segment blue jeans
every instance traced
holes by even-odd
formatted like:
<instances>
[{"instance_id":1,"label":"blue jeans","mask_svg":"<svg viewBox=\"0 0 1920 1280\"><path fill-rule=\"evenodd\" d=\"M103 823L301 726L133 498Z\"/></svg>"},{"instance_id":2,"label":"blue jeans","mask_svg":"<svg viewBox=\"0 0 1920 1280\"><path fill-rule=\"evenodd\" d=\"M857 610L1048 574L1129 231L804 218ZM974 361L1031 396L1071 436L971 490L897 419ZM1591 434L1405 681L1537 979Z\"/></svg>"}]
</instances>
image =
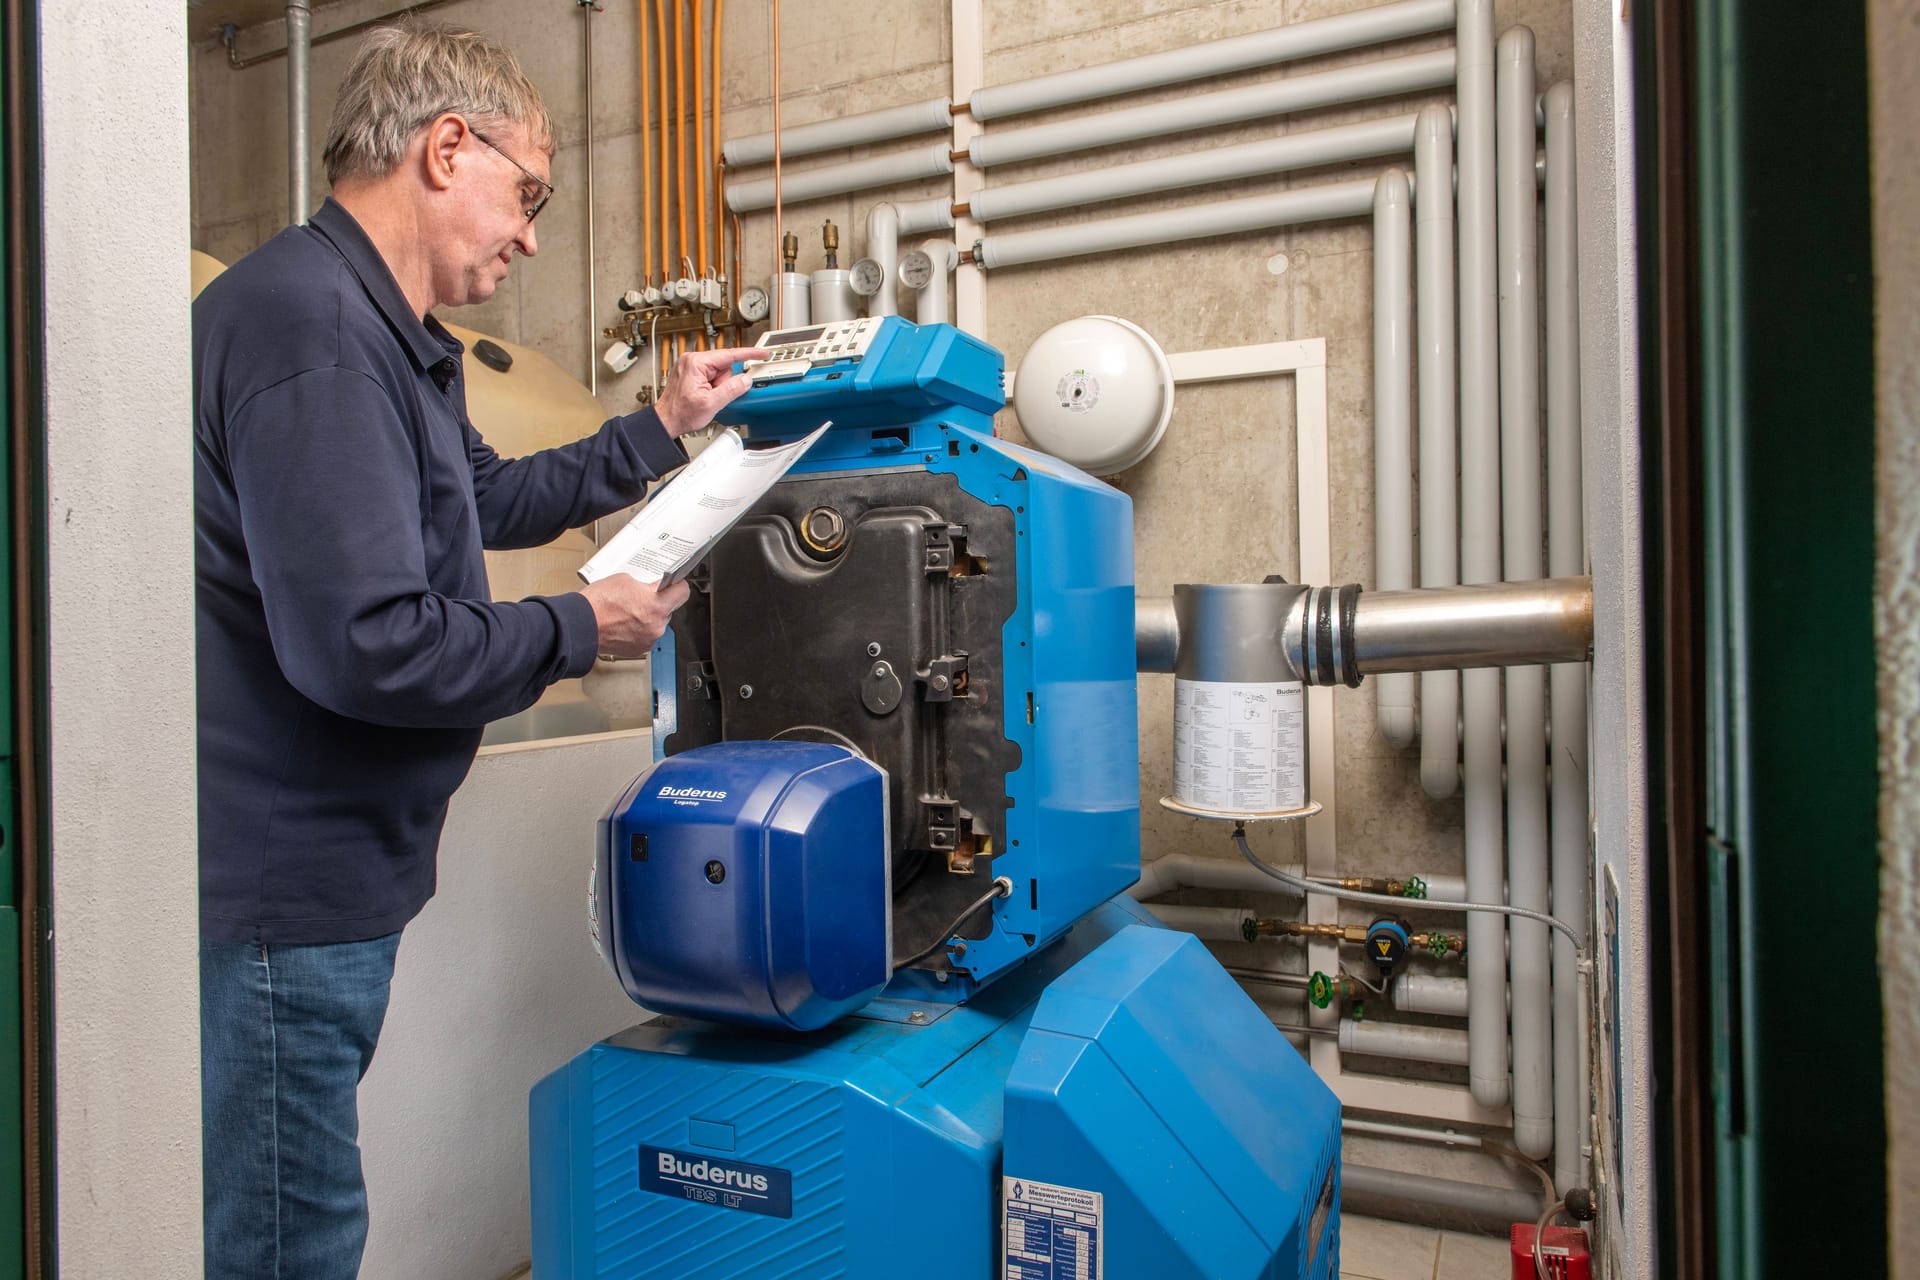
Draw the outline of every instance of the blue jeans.
<instances>
[{"instance_id":1,"label":"blue jeans","mask_svg":"<svg viewBox=\"0 0 1920 1280\"><path fill-rule=\"evenodd\" d=\"M329 945L275 946L203 942L200 951L206 1280L352 1280L358 1273L368 1226L367 1202L358 1141L357 1086L369 1067L384 1018L400 933L368 941Z\"/></svg>"}]
</instances>

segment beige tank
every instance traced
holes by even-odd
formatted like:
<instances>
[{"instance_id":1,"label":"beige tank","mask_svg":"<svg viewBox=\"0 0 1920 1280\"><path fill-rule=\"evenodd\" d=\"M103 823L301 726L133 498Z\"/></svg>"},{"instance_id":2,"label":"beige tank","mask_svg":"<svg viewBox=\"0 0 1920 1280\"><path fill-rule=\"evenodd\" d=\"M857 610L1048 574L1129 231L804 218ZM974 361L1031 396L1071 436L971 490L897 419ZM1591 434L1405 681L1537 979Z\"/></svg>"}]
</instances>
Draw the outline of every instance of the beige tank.
<instances>
[{"instance_id":1,"label":"beige tank","mask_svg":"<svg viewBox=\"0 0 1920 1280\"><path fill-rule=\"evenodd\" d=\"M515 457L575 441L599 430L607 415L589 391L548 358L533 350L448 323L447 328L467 347L464 366L469 418L488 444L504 457ZM576 570L596 549L587 533L571 529L540 548L484 553L490 590L495 600L516 600L535 595L559 595L580 589ZM632 707L613 719L589 702L578 679L554 684L533 708L488 727L486 743L512 742L597 731L636 723ZM192 289L194 297L226 268L215 258L196 250L192 252ZM645 661L616 665L645 672Z\"/></svg>"}]
</instances>

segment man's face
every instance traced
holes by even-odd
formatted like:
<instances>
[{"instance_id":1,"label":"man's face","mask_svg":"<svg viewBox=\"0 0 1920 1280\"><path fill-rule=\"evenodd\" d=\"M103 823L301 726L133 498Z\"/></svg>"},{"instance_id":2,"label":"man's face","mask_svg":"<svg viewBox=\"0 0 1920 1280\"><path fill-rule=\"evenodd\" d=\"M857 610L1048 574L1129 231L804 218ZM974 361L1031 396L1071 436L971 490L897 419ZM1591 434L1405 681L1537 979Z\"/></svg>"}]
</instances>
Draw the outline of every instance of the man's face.
<instances>
[{"instance_id":1,"label":"man's face","mask_svg":"<svg viewBox=\"0 0 1920 1280\"><path fill-rule=\"evenodd\" d=\"M535 147L524 124L515 124L486 130L485 137L470 131L460 146L462 163L450 231L441 248L436 294L444 306L472 305L489 300L509 271L515 251L531 257L537 250L534 224L526 214L549 194L550 156Z\"/></svg>"}]
</instances>

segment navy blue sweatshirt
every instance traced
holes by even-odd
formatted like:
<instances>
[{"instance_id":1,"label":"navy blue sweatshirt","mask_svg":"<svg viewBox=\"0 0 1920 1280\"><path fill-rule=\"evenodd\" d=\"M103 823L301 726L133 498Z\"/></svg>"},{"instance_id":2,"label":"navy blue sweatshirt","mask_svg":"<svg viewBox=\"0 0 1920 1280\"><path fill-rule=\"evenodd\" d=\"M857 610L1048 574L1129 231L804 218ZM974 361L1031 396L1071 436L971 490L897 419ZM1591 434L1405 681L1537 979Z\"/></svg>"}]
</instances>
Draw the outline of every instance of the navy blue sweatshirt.
<instances>
[{"instance_id":1,"label":"navy blue sweatshirt","mask_svg":"<svg viewBox=\"0 0 1920 1280\"><path fill-rule=\"evenodd\" d=\"M466 415L460 345L434 318L416 316L373 244L345 208L330 200L305 227L289 228L210 283L193 305L195 404L201 934L206 940L292 944L365 940L399 930L433 894L436 850L449 798L468 772L486 723L529 707L552 682L586 673L599 639L590 604L577 594L497 604L489 599L482 550L537 546L641 497L647 482L686 460L651 410L608 421L594 437L522 459L501 459L477 434Z\"/></svg>"}]
</instances>

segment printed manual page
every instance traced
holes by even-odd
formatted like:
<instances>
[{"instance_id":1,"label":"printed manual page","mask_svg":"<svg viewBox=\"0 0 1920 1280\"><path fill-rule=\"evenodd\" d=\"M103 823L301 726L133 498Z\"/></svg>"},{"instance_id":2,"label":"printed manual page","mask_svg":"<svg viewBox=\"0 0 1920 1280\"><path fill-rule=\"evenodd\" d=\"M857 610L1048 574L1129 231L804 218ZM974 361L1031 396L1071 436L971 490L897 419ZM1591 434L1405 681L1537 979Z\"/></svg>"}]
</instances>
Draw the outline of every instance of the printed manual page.
<instances>
[{"instance_id":1,"label":"printed manual page","mask_svg":"<svg viewBox=\"0 0 1920 1280\"><path fill-rule=\"evenodd\" d=\"M581 567L578 575L589 584L615 573L625 573L642 582L671 582L685 576L728 529L755 504L832 425L828 421L801 439L767 449L747 449L738 433L729 429L717 437L693 460L650 498L630 522Z\"/></svg>"}]
</instances>

